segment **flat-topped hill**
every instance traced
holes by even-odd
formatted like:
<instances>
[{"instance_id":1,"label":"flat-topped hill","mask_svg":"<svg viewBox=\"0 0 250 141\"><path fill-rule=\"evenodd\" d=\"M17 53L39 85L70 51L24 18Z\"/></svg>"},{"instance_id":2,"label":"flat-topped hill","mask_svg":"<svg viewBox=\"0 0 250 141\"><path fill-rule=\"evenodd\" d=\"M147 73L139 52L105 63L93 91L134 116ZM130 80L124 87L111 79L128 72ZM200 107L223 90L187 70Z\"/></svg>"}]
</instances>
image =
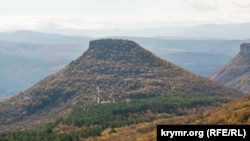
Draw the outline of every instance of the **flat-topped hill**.
<instances>
[{"instance_id":1,"label":"flat-topped hill","mask_svg":"<svg viewBox=\"0 0 250 141\"><path fill-rule=\"evenodd\" d=\"M182 92L185 93L197 93L208 96L214 96L228 98L234 98L242 96L242 93L234 89L222 85L203 77L191 73L175 65L156 56L142 47L138 44L132 41L116 39L103 39L90 42L89 49L85 52L79 58L72 62L59 72L49 76L32 87L23 92L0 103L0 124L9 124L20 121L27 120L31 117L35 120L41 118L45 119L59 116L66 111L78 106L82 107L94 104L129 101L135 99L150 97L172 93Z\"/></svg>"}]
</instances>

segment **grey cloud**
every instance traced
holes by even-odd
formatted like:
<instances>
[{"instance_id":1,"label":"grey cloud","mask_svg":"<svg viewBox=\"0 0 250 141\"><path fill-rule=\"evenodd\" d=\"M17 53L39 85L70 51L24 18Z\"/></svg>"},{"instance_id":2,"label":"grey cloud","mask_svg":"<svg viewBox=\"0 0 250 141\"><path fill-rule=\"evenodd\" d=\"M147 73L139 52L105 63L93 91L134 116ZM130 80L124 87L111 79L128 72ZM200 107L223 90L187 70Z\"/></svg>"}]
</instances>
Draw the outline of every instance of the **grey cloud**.
<instances>
[{"instance_id":1,"label":"grey cloud","mask_svg":"<svg viewBox=\"0 0 250 141\"><path fill-rule=\"evenodd\" d=\"M218 3L219 5L218 1L212 0L184 0L186 1L182 0L187 3L193 8L197 11L201 12L212 11L218 9Z\"/></svg>"}]
</instances>

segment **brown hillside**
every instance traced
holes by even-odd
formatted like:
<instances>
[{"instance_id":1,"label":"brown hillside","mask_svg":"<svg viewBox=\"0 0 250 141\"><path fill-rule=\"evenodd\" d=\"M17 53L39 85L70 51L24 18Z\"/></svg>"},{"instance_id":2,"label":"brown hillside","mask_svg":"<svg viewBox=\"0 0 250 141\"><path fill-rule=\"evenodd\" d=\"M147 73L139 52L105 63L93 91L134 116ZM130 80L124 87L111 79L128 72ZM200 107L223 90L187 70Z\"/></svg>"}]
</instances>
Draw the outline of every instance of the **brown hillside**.
<instances>
[{"instance_id":1,"label":"brown hillside","mask_svg":"<svg viewBox=\"0 0 250 141\"><path fill-rule=\"evenodd\" d=\"M192 121L192 123L199 124L250 124L250 96L248 93L248 95L242 98L229 103L221 107L208 110L203 113L197 117Z\"/></svg>"},{"instance_id":2,"label":"brown hillside","mask_svg":"<svg viewBox=\"0 0 250 141\"><path fill-rule=\"evenodd\" d=\"M247 93L249 93L250 91L250 43L243 43L245 44L241 44L240 51L238 55L223 66L211 74L209 77L212 79L222 83L228 86L230 86L242 91L242 92Z\"/></svg>"},{"instance_id":3,"label":"brown hillside","mask_svg":"<svg viewBox=\"0 0 250 141\"><path fill-rule=\"evenodd\" d=\"M250 94L241 98L233 101L223 106L206 110L200 114L184 116L182 116L170 118L159 119L152 122L143 123L117 128L115 129L117 133L110 133L111 129L110 128L105 130L100 137L97 137L85 138L81 140L88 141L92 141L96 140L101 141L110 141L116 139L116 140L125 141L135 140L152 141L156 141L156 126L159 124L172 124L170 125L177 124L245 124L250 125Z\"/></svg>"},{"instance_id":4,"label":"brown hillside","mask_svg":"<svg viewBox=\"0 0 250 141\"><path fill-rule=\"evenodd\" d=\"M29 89L19 94L0 103L0 125L10 124L15 122L29 120L36 121L36 119L43 120L56 117L61 115L61 113L65 113L66 109L70 109L76 106L84 106L97 103L124 101L128 101L131 99L159 95L176 92L197 93L212 96L217 96L221 97L234 98L242 96L242 94L236 90L229 88L200 76L191 73L179 67L156 56L143 48L135 42L126 40L108 39L101 39L103 40L90 41L89 48L81 57L73 61L62 70L57 73L47 77ZM36 123L41 123L40 121Z\"/></svg>"}]
</instances>

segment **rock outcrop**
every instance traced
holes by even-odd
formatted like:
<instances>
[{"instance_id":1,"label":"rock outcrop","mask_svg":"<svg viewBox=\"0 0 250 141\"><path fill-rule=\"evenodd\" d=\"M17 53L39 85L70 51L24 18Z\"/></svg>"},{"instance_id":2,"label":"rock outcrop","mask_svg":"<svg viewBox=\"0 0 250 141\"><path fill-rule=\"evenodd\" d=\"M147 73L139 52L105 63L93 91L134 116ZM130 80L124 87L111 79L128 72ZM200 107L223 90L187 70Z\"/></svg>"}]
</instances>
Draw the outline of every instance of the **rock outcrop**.
<instances>
[{"instance_id":1,"label":"rock outcrop","mask_svg":"<svg viewBox=\"0 0 250 141\"><path fill-rule=\"evenodd\" d=\"M220 68L214 72L210 75L209 76L211 79L232 87L236 88L236 89L240 90L245 93L249 93L250 91L250 43L242 43L240 47L240 51L237 56L228 62Z\"/></svg>"},{"instance_id":2,"label":"rock outcrop","mask_svg":"<svg viewBox=\"0 0 250 141\"><path fill-rule=\"evenodd\" d=\"M250 43L243 43L242 45L241 43L240 50L240 54L245 55L250 55Z\"/></svg>"}]
</instances>

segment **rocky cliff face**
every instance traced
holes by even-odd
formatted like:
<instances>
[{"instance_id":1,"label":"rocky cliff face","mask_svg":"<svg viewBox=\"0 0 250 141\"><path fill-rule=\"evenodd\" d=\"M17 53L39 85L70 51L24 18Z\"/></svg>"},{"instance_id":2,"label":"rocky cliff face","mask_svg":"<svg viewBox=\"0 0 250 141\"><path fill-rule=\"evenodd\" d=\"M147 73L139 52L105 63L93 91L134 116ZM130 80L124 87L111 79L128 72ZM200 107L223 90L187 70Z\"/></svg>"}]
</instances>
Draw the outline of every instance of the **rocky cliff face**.
<instances>
[{"instance_id":1,"label":"rocky cliff face","mask_svg":"<svg viewBox=\"0 0 250 141\"><path fill-rule=\"evenodd\" d=\"M210 75L208 76L212 79L224 84L238 89L245 93L249 93L250 91L250 43L242 43L240 47L240 51L238 55L223 66L214 72Z\"/></svg>"},{"instance_id":2,"label":"rocky cliff face","mask_svg":"<svg viewBox=\"0 0 250 141\"><path fill-rule=\"evenodd\" d=\"M240 92L229 88L203 77L195 75L175 65L156 56L143 48L135 42L126 40L110 39L99 40L91 41L89 45L89 49L85 52L79 58L72 62L60 71L46 78L27 90L5 101L0 103L1 107L0 112L0 123L5 124L11 123L32 117L43 115L45 119L50 115L55 116L66 109L71 109L77 106L85 106L93 104L98 104L102 103L123 101L172 93L181 92L192 94L193 93L199 93L204 95L235 98L243 95Z\"/></svg>"},{"instance_id":3,"label":"rocky cliff face","mask_svg":"<svg viewBox=\"0 0 250 141\"><path fill-rule=\"evenodd\" d=\"M240 50L240 54L245 55L250 55L250 43L243 43L242 45L241 43Z\"/></svg>"}]
</instances>

